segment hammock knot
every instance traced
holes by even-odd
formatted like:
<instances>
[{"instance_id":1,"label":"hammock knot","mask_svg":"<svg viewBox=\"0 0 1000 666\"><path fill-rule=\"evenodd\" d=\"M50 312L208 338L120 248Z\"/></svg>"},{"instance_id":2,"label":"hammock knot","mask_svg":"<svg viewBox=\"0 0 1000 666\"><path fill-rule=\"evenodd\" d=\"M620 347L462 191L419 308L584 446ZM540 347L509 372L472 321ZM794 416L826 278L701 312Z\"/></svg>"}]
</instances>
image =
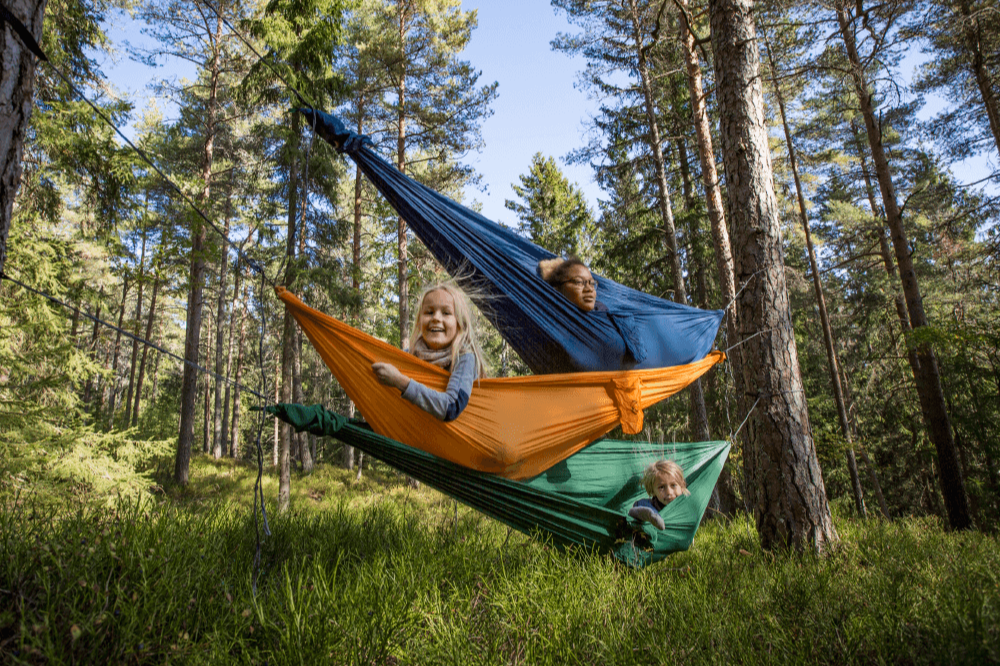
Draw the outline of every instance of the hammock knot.
<instances>
[{"instance_id":1,"label":"hammock knot","mask_svg":"<svg viewBox=\"0 0 1000 666\"><path fill-rule=\"evenodd\" d=\"M620 419L623 431L628 434L636 434L642 431L643 425L643 413L641 405L642 389L642 381L638 375L630 374L613 379L613 395L614 401L619 411Z\"/></svg>"}]
</instances>

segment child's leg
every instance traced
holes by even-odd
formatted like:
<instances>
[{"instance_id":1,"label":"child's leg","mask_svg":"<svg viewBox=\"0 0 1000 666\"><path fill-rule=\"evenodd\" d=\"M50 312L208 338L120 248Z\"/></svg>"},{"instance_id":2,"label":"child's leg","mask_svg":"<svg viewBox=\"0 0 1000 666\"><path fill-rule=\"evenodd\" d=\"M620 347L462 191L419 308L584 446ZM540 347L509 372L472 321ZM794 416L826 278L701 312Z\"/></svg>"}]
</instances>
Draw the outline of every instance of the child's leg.
<instances>
[{"instance_id":1,"label":"child's leg","mask_svg":"<svg viewBox=\"0 0 1000 666\"><path fill-rule=\"evenodd\" d=\"M665 529L665 524L659 513L653 506L649 500L638 500L629 511L629 516L635 519L653 524L656 528L661 530Z\"/></svg>"}]
</instances>

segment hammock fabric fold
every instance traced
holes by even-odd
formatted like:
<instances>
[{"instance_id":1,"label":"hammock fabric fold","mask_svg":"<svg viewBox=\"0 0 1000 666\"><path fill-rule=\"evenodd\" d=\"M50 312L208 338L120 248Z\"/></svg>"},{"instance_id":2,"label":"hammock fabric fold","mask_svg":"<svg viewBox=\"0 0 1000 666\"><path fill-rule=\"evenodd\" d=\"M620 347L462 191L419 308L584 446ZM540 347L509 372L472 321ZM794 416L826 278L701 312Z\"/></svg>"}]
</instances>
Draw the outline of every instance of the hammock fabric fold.
<instances>
[{"instance_id":1,"label":"hammock fabric fold","mask_svg":"<svg viewBox=\"0 0 1000 666\"><path fill-rule=\"evenodd\" d=\"M670 368L643 370L563 374L479 380L474 387L467 407L455 421L442 422L402 398L397 389L380 384L371 369L372 362L390 362L406 375L439 392L446 389L449 373L307 306L285 289L277 286L276 291L335 377L376 432L461 466L513 479L525 479L538 475L619 426L628 434L641 432L644 409L680 391L725 357L717 351L694 363Z\"/></svg>"},{"instance_id":2,"label":"hammock fabric fold","mask_svg":"<svg viewBox=\"0 0 1000 666\"><path fill-rule=\"evenodd\" d=\"M405 176L369 148L371 140L348 130L336 117L318 110L301 109L322 139L349 155L449 273L467 276L476 291L487 296L476 304L535 374L657 368L688 364L703 358L712 348L724 312L692 308L636 291L595 274L599 299L609 311L583 313L537 275L538 261L555 256L545 249Z\"/></svg>"},{"instance_id":3,"label":"hammock fabric fold","mask_svg":"<svg viewBox=\"0 0 1000 666\"><path fill-rule=\"evenodd\" d=\"M610 553L630 566L641 567L690 547L729 450L728 442L674 443L664 445L608 440L600 440L531 480L516 481L467 469L378 434L318 405L282 404L266 408L299 431L331 436L349 445L354 446L463 503L526 534L544 533L558 547L576 546ZM626 514L634 501L646 496L640 484L641 471L650 463L663 457L676 461L684 471L691 495L679 498L667 506L661 514L667 526L663 531L631 521Z\"/></svg>"}]
</instances>

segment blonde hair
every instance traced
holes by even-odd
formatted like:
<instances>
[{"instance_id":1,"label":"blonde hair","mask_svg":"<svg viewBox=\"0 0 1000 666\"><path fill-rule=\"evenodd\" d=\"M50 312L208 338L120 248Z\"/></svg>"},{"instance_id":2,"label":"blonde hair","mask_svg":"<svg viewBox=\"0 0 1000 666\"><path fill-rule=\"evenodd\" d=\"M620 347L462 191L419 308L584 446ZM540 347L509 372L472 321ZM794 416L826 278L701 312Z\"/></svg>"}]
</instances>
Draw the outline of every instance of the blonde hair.
<instances>
[{"instance_id":1,"label":"blonde hair","mask_svg":"<svg viewBox=\"0 0 1000 666\"><path fill-rule=\"evenodd\" d=\"M655 483L660 476L667 476L678 482L682 489L682 494L687 495L691 495L687 487L682 468L676 462L669 460L659 460L650 464L644 471L642 479L642 483L648 495L652 497L654 495Z\"/></svg>"},{"instance_id":2,"label":"blonde hair","mask_svg":"<svg viewBox=\"0 0 1000 666\"><path fill-rule=\"evenodd\" d=\"M477 374L481 378L486 376L486 364L473 323L474 319L469 301L464 292L452 279L444 282L431 284L423 289L418 298L419 304L414 316L409 340L409 347L411 354L417 340L421 338L419 320L426 296L435 291L444 291L452 297L457 325L456 337L451 344L451 368L455 369L459 356L463 353L471 353L475 356L477 367Z\"/></svg>"}]
</instances>

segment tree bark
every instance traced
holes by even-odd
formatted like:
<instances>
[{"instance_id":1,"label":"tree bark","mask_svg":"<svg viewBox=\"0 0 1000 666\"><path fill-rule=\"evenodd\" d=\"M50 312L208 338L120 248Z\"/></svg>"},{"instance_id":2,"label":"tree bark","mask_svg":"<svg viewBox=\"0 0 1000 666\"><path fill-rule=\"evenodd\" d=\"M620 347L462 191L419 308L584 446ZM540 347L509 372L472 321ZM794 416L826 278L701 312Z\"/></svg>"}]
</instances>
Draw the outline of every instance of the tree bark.
<instances>
[{"instance_id":1,"label":"tree bark","mask_svg":"<svg viewBox=\"0 0 1000 666\"><path fill-rule=\"evenodd\" d=\"M204 401L203 418L203 452L207 455L211 453L212 449L212 432L211 413L212 379L210 375L205 372L203 382ZM210 319L206 326L208 330L208 338L206 347L205 360L206 366L210 366L212 359L213 328Z\"/></svg>"},{"instance_id":2,"label":"tree bark","mask_svg":"<svg viewBox=\"0 0 1000 666\"><path fill-rule=\"evenodd\" d=\"M137 426L140 412L141 394L145 371L149 346L144 344L136 382L135 394L131 419L131 423L132 427ZM156 313L156 304L160 283L159 276L155 275L145 333L145 340L151 340Z\"/></svg>"},{"instance_id":3,"label":"tree bark","mask_svg":"<svg viewBox=\"0 0 1000 666\"><path fill-rule=\"evenodd\" d=\"M361 243L362 195L363 189L361 168L356 166L354 187L353 218L352 261L352 293L358 301L352 309L352 324L358 327L359 321L361 258ZM345 444L343 450L343 463L345 468L351 471L354 467L355 451L353 446ZM358 119L356 131L359 135L363 134L364 105L362 100L358 100ZM354 403L350 400L349 407L349 417L354 418Z\"/></svg>"},{"instance_id":4,"label":"tree bark","mask_svg":"<svg viewBox=\"0 0 1000 666\"><path fill-rule=\"evenodd\" d=\"M20 183L24 142L32 111L35 74L35 57L25 46L11 28L3 22L0 26L0 273L4 271L10 227L13 215L13 206ZM4 5L27 29L37 41L41 42L44 13L47 5L46 0L5 0Z\"/></svg>"},{"instance_id":5,"label":"tree bark","mask_svg":"<svg viewBox=\"0 0 1000 666\"><path fill-rule=\"evenodd\" d=\"M982 99L991 131L998 153L1000 153L1000 113L990 74L986 66L986 55L983 51L982 38L982 28L978 17L974 16L969 0L961 0L957 8L962 23L965 40L971 56L970 66Z\"/></svg>"},{"instance_id":6,"label":"tree bark","mask_svg":"<svg viewBox=\"0 0 1000 666\"><path fill-rule=\"evenodd\" d=\"M198 373L196 366L199 360L205 274L205 251L206 229L203 221L193 216L191 231L191 256L185 342L185 359L181 395L180 428L174 475L175 482L185 486L189 481L189 470L194 428ZM206 113L206 133L203 151L202 176L203 187L198 202L203 206L209 201L216 129L217 102L220 73L220 62L218 44L222 29L222 21L217 19L212 59L209 72L210 82Z\"/></svg>"},{"instance_id":7,"label":"tree bark","mask_svg":"<svg viewBox=\"0 0 1000 666\"><path fill-rule=\"evenodd\" d=\"M139 267L139 276L137 280L137 290L135 314L133 319L131 328L134 335L138 336L141 328L141 310L145 277L145 257L147 242L147 234L144 228ZM132 343L129 378L123 422L125 428L129 428L133 406L133 398L138 360L139 342L133 338Z\"/></svg>"},{"instance_id":8,"label":"tree bark","mask_svg":"<svg viewBox=\"0 0 1000 666\"><path fill-rule=\"evenodd\" d=\"M236 271L234 276L233 295L229 309L230 315L228 330L228 338L226 348L226 357L224 375L227 379L232 375L234 338L237 318L236 311L241 285L241 271ZM226 381L223 404L221 443L221 455L228 455L232 442L229 425L230 413L230 401L234 391L230 383Z\"/></svg>"},{"instance_id":9,"label":"tree bark","mask_svg":"<svg viewBox=\"0 0 1000 666\"><path fill-rule=\"evenodd\" d=\"M712 228L717 270L723 298L728 309L727 326L729 338L735 343L737 334L734 301L736 293L731 246L720 187L706 102L701 67L697 52L694 31L687 25L686 13L680 24L680 40L685 60L692 116L697 142L707 209ZM686 10L688 6L687 0L678 0L682 8Z\"/></svg>"},{"instance_id":10,"label":"tree bark","mask_svg":"<svg viewBox=\"0 0 1000 666\"><path fill-rule=\"evenodd\" d=\"M742 349L733 365L740 412L748 415L745 427L749 446L744 447L749 488L757 529L764 547L770 549L785 545L822 552L837 539L809 426L785 281L781 231L768 144L768 126L764 113L757 40L751 0L710 0L709 8L720 112L720 132L728 189L728 216L731 226L736 277L747 286L736 301Z\"/></svg>"},{"instance_id":11,"label":"tree bark","mask_svg":"<svg viewBox=\"0 0 1000 666\"><path fill-rule=\"evenodd\" d=\"M654 101L649 68L646 56L646 47L641 29L642 23L641 8L637 0L629 0L628 6L632 21L632 35L641 87L648 130L647 139L653 158L656 174L659 213L664 227L664 236L671 261L671 270L674 283L674 301L681 304L687 304L687 295L681 258L679 250L666 170L666 162L663 152L656 106ZM696 437L707 440L709 436L707 414L702 386L699 378L691 383L688 388L693 430Z\"/></svg>"},{"instance_id":12,"label":"tree bark","mask_svg":"<svg viewBox=\"0 0 1000 666\"><path fill-rule=\"evenodd\" d=\"M100 333L101 329L98 322L101 316L101 312L104 295L104 288L102 285L98 298L92 334L88 353L92 361L96 361L98 349ZM83 401L88 411L91 410L91 402L93 386L93 375L89 373L84 390Z\"/></svg>"},{"instance_id":13,"label":"tree bark","mask_svg":"<svg viewBox=\"0 0 1000 666\"><path fill-rule=\"evenodd\" d=\"M289 161L288 202L286 252L285 286L290 289L294 289L297 275L296 256L296 240L298 213L298 160L299 140L301 131L299 114L293 114L288 149ZM288 403L293 401L293 372L296 335L296 324L289 310L285 308L281 364L281 401ZM283 513L290 508L290 472L292 437L292 429L286 424L281 424L280 429L280 438L278 456L279 475L278 512Z\"/></svg>"},{"instance_id":14,"label":"tree bark","mask_svg":"<svg viewBox=\"0 0 1000 666\"><path fill-rule=\"evenodd\" d=\"M911 256L910 249L881 136L881 130L876 120L870 88L856 47L853 30L853 23L842 0L837 0L835 10L846 53L851 66L851 75L866 128L876 176L882 196L882 201L900 275L911 327L915 331L928 325ZM916 354L919 361L919 369L915 375L924 421L937 453L940 483L950 526L954 529L965 529L973 527L957 450L944 397L936 355L930 345L925 342L916 345Z\"/></svg>"},{"instance_id":15,"label":"tree bark","mask_svg":"<svg viewBox=\"0 0 1000 666\"><path fill-rule=\"evenodd\" d=\"M227 281L228 275L228 237L230 229L230 216L227 212L218 268L218 291L216 303L215 332L216 337L215 352L215 391L213 409L213 425L212 454L215 459L221 459L226 452L224 438L225 427L222 419L223 404L223 396L226 389L223 384L229 385L221 377L225 376L225 344L226 338L223 334L223 329L225 325ZM232 206L227 199L227 209Z\"/></svg>"},{"instance_id":16,"label":"tree bark","mask_svg":"<svg viewBox=\"0 0 1000 666\"><path fill-rule=\"evenodd\" d=\"M239 388L242 380L242 369L244 361L245 327L248 307L249 293L248 286L244 286L243 306L241 311L237 358L235 372L235 386L233 392L232 408L231 441L230 451L233 458L238 460L240 452L240 426L241 406L240 401L241 393Z\"/></svg>"},{"instance_id":17,"label":"tree bark","mask_svg":"<svg viewBox=\"0 0 1000 666\"><path fill-rule=\"evenodd\" d=\"M127 276L123 281L123 287L122 302L120 308L112 358L111 376L109 380L109 405L107 417L107 423L109 428L113 428L117 394L119 355L120 357L121 331L123 327L129 283Z\"/></svg>"},{"instance_id":18,"label":"tree bark","mask_svg":"<svg viewBox=\"0 0 1000 666\"><path fill-rule=\"evenodd\" d=\"M789 163L795 187L800 221L803 229L814 289L818 307L826 352L830 377L842 435L848 446L845 454L857 511L860 517L867 518L867 513L853 446L853 438L842 387L831 327L812 238L805 200L798 169L797 156L788 121L784 99L777 75L777 67L769 42L766 51L769 62L772 88L778 105L789 157Z\"/></svg>"}]
</instances>

